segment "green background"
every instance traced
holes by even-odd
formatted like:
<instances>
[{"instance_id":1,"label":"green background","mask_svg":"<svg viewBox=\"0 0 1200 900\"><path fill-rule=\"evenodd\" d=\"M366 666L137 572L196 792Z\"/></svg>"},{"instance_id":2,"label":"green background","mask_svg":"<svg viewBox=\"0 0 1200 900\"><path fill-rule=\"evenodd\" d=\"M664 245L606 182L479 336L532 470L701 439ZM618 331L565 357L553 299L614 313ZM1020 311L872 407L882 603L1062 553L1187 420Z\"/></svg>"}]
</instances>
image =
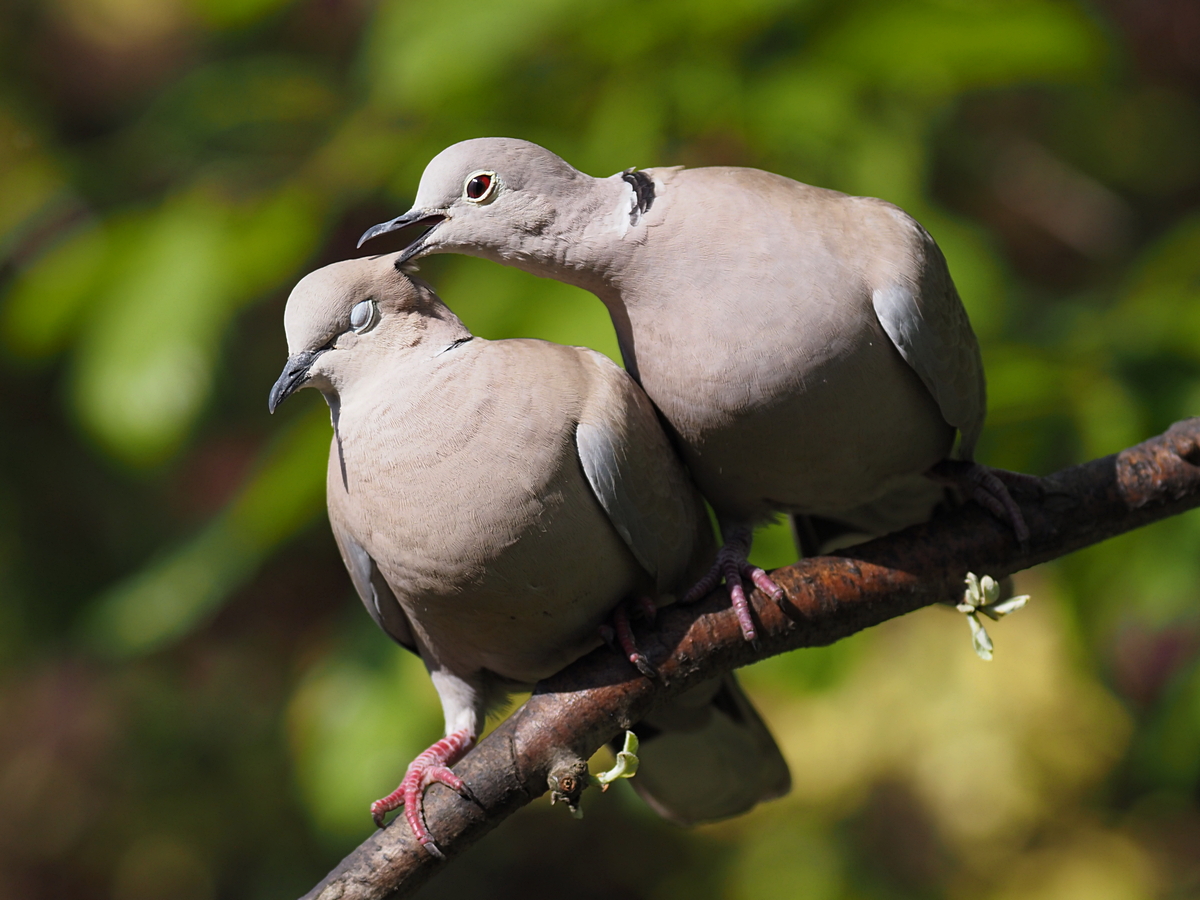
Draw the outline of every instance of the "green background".
<instances>
[{"instance_id":1,"label":"green background","mask_svg":"<svg viewBox=\"0 0 1200 900\"><path fill-rule=\"evenodd\" d=\"M983 346L991 398L981 460L1038 474L1123 448L1200 409L1200 23L1193 0L801 0L510 0L6 0L0 21L0 898L262 898L300 895L371 831L368 802L393 788L410 758L440 734L440 707L419 661L390 645L364 614L338 561L321 508L329 416L316 392L305 392L268 418L265 398L286 357L280 317L288 290L307 270L349 255L365 227L407 210L425 161L450 142L483 134L528 137L596 176L633 166L743 164L902 205L941 243ZM793 794L730 822L685 832L657 821L624 786L586 798L582 823L541 802L521 813L427 888L423 896L687 898L1200 898L1200 553L1200 518L1192 513L1021 575L1031 606L992 628L996 661L976 660L961 615L929 609L826 648L773 659L743 673L794 769ZM538 336L617 352L605 311L591 296L481 261L440 256L421 270L473 330L487 337ZM785 531L760 533L755 554L769 566L792 560Z\"/></svg>"}]
</instances>

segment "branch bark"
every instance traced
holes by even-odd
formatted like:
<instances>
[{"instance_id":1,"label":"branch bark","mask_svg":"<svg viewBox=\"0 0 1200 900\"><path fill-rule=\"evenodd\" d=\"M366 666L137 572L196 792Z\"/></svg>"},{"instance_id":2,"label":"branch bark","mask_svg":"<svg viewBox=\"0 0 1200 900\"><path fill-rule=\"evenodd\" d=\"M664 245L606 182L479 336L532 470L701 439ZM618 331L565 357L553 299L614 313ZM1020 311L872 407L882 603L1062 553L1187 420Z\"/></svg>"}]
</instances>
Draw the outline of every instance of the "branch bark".
<instances>
[{"instance_id":1,"label":"branch bark","mask_svg":"<svg viewBox=\"0 0 1200 900\"><path fill-rule=\"evenodd\" d=\"M539 685L533 696L455 767L481 803L470 803L438 784L426 793L425 816L447 860L456 856L522 806L544 793L549 785L577 799L587 770L586 760L601 746L645 715L658 702L724 672L788 650L825 645L863 629L936 602L958 602L968 570L999 578L1200 505L1200 417L1176 423L1164 434L1117 454L1064 470L1044 479L1042 496L1016 496L1032 533L1028 547L1018 548L1010 529L971 503L932 522L847 549L844 555L809 559L772 573L788 597L778 606L756 592L751 599L760 628L758 649L745 642L722 589L695 605L665 608L652 631L638 635L639 645L659 669L661 680L648 681L617 655L601 648ZM446 864L419 848L401 816L366 840L303 899L373 900L408 896Z\"/></svg>"}]
</instances>

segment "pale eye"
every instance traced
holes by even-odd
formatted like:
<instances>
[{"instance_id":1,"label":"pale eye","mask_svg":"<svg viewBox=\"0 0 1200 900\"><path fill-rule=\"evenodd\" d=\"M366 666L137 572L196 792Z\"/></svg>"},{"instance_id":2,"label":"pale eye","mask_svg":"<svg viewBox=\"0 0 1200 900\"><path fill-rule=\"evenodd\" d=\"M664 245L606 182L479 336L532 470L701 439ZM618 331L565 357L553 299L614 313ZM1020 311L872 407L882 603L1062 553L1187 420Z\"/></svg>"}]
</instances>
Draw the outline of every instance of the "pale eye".
<instances>
[{"instance_id":1,"label":"pale eye","mask_svg":"<svg viewBox=\"0 0 1200 900\"><path fill-rule=\"evenodd\" d=\"M372 298L360 302L352 308L350 316L350 324L353 331L360 334L369 330L377 323L379 316L377 304Z\"/></svg>"},{"instance_id":2,"label":"pale eye","mask_svg":"<svg viewBox=\"0 0 1200 900\"><path fill-rule=\"evenodd\" d=\"M464 195L469 201L480 203L487 199L492 194L495 184L495 172L480 171L468 176L464 189Z\"/></svg>"}]
</instances>

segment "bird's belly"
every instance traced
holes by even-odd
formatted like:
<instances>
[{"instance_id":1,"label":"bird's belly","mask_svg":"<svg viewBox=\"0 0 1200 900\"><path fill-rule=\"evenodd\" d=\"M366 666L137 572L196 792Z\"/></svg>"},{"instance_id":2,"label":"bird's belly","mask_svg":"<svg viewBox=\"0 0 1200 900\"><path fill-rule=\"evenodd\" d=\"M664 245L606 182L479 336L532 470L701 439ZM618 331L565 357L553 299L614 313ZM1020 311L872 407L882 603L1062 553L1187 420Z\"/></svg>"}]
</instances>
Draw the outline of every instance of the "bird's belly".
<instances>
[{"instance_id":1,"label":"bird's belly","mask_svg":"<svg viewBox=\"0 0 1200 900\"><path fill-rule=\"evenodd\" d=\"M558 671L599 644L599 626L619 602L631 594L644 576L626 546L604 518L593 496L553 497L535 520L537 524L515 535L475 530L472 542L412 542L392 552L385 576L414 627L430 663L464 675L487 670L513 682L529 685Z\"/></svg>"},{"instance_id":2,"label":"bird's belly","mask_svg":"<svg viewBox=\"0 0 1200 900\"><path fill-rule=\"evenodd\" d=\"M778 511L831 515L869 503L926 470L949 453L954 435L927 389L886 338L874 339L805 372L805 377L760 392L770 398L764 402L708 406L709 416L697 416L695 398L681 398L683 410L677 428L688 464L702 492L720 515L733 519L759 521ZM672 398L654 397L674 426Z\"/></svg>"}]
</instances>

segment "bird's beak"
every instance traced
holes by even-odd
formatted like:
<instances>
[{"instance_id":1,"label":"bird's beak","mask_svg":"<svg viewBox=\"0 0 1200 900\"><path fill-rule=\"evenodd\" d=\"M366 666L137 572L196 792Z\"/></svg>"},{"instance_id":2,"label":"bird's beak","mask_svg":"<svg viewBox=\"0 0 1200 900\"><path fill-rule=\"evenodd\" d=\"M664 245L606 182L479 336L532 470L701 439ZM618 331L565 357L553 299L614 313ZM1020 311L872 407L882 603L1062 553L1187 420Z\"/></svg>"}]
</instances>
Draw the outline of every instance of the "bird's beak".
<instances>
[{"instance_id":1,"label":"bird's beak","mask_svg":"<svg viewBox=\"0 0 1200 900\"><path fill-rule=\"evenodd\" d=\"M277 407L289 396L304 385L308 378L309 372L313 364L326 348L313 351L305 350L290 356L285 365L282 373L271 389L268 401L269 412L273 414Z\"/></svg>"},{"instance_id":2,"label":"bird's beak","mask_svg":"<svg viewBox=\"0 0 1200 900\"><path fill-rule=\"evenodd\" d=\"M416 224L427 226L427 230L405 248L395 262L397 267L406 262L424 249L426 239L440 223L447 218L445 211L416 208L392 220L371 227L363 234L358 243L358 247L370 239Z\"/></svg>"}]
</instances>

